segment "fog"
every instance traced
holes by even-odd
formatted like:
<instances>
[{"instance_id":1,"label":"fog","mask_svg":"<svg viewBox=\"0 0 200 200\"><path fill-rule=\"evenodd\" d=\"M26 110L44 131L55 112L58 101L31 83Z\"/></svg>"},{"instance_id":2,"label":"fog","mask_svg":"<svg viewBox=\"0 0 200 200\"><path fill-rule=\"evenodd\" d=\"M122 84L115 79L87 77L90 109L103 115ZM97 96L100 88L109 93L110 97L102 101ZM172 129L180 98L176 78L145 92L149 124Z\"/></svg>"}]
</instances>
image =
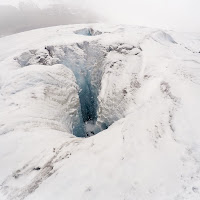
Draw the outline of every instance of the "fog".
<instances>
[{"instance_id":1,"label":"fog","mask_svg":"<svg viewBox=\"0 0 200 200\"><path fill-rule=\"evenodd\" d=\"M118 1L112 0L108 0L94 1L90 0L91 4L93 1L93 5L91 6L102 14L110 21L114 23L131 24L165 29L186 32L200 32L200 14L199 10L200 6L200 0L116 0Z\"/></svg>"},{"instance_id":2,"label":"fog","mask_svg":"<svg viewBox=\"0 0 200 200\"><path fill-rule=\"evenodd\" d=\"M29 4L20 4L16 7L12 5L0 5L0 37L12 34L30 30L38 28L60 25L70 24L91 23L99 22L98 16L93 12L80 7L64 4L55 4L40 8L37 5L28 3Z\"/></svg>"},{"instance_id":3,"label":"fog","mask_svg":"<svg viewBox=\"0 0 200 200\"><path fill-rule=\"evenodd\" d=\"M152 27L187 32L200 32L200 11L199 13L200 4L200 0L125 0L0 0L0 35L6 35L37 28L66 24L83 23L92 23L99 22L121 24L128 24Z\"/></svg>"}]
</instances>

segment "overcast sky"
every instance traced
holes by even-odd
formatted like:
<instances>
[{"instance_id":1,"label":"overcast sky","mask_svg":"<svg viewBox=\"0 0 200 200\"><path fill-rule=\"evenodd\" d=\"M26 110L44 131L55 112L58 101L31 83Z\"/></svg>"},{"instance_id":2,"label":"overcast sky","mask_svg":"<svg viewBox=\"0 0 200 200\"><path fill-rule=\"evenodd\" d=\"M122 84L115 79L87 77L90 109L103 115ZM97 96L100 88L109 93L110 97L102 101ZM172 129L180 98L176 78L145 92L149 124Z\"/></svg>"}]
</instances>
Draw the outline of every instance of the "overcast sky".
<instances>
[{"instance_id":1,"label":"overcast sky","mask_svg":"<svg viewBox=\"0 0 200 200\"><path fill-rule=\"evenodd\" d=\"M167 29L171 29L181 31L189 31L200 32L200 0L101 0L99 4L101 5L101 12L105 6L105 15L111 20L120 23L124 23L141 25L148 26L157 27Z\"/></svg>"},{"instance_id":2,"label":"overcast sky","mask_svg":"<svg viewBox=\"0 0 200 200\"><path fill-rule=\"evenodd\" d=\"M56 3L67 3L67 5L74 5L86 8L92 10L99 15L103 16L102 21L103 22L138 25L152 27L161 28L179 31L192 32L200 32L200 0L21 0L23 1L36 3L40 8L43 8L49 4ZM8 4L17 6L20 0L0 0L0 4Z\"/></svg>"}]
</instances>

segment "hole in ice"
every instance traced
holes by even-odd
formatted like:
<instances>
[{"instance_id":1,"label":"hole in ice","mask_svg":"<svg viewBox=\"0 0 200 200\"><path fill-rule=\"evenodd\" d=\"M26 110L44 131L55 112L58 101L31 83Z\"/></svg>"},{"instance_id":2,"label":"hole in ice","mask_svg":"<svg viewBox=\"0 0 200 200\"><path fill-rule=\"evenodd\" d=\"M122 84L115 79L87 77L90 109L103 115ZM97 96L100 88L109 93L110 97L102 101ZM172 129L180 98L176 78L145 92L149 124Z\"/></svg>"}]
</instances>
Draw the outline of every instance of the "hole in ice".
<instances>
[{"instance_id":1,"label":"hole in ice","mask_svg":"<svg viewBox=\"0 0 200 200\"><path fill-rule=\"evenodd\" d=\"M42 168L39 167L37 167L32 170L34 170L38 171Z\"/></svg>"},{"instance_id":2,"label":"hole in ice","mask_svg":"<svg viewBox=\"0 0 200 200\"><path fill-rule=\"evenodd\" d=\"M84 28L79 30L78 30L74 32L75 34L89 36L93 36L100 35L103 33L101 31L95 30L91 28Z\"/></svg>"},{"instance_id":3,"label":"hole in ice","mask_svg":"<svg viewBox=\"0 0 200 200\"><path fill-rule=\"evenodd\" d=\"M35 64L47 65L62 64L71 69L74 74L76 78L76 81L79 87L79 96L80 108L78 108L78 115L79 121L75 116L72 125L72 131L75 136L80 137L88 137L96 134L108 128L112 121L105 116L101 121L98 121L99 114L98 112L99 106L98 97L101 85L101 81L103 74L103 65L106 53L104 48L103 50L99 45L86 42L74 44L69 47L64 45L62 46L48 46L41 50L32 50L22 53L20 57L16 57L15 59L22 67ZM76 32L78 34L93 35L102 33L96 32L92 29L82 29Z\"/></svg>"},{"instance_id":4,"label":"hole in ice","mask_svg":"<svg viewBox=\"0 0 200 200\"><path fill-rule=\"evenodd\" d=\"M70 68L73 72L76 78L77 83L80 89L79 92L79 97L80 105L81 109L79 114L80 116L80 122L79 124L75 124L73 128L73 134L77 136L78 137L88 137L96 134L102 130L98 127L97 127L96 123L98 116L97 117L98 101L97 97L98 95L98 89L95 84L92 84L91 70L90 69L89 71L87 66L83 66L75 67L71 66ZM70 64L65 62L67 61L64 61L64 63L67 67Z\"/></svg>"}]
</instances>

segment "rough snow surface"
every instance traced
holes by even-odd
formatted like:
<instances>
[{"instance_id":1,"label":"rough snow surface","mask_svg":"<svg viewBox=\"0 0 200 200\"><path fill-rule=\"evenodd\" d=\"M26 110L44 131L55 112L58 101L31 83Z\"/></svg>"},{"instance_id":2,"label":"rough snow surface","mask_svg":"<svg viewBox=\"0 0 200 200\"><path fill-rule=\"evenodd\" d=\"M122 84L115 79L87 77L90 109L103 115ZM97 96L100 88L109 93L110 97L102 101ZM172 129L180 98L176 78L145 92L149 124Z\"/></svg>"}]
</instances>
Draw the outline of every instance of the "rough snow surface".
<instances>
[{"instance_id":1,"label":"rough snow surface","mask_svg":"<svg viewBox=\"0 0 200 200\"><path fill-rule=\"evenodd\" d=\"M200 200L200 130L199 126L200 112L200 34L189 34L138 27L93 24L85 25L61 26L21 33L7 37L0 38L0 200L52 200L56 199L61 200L103 200ZM72 134L85 137L76 137Z\"/></svg>"}]
</instances>

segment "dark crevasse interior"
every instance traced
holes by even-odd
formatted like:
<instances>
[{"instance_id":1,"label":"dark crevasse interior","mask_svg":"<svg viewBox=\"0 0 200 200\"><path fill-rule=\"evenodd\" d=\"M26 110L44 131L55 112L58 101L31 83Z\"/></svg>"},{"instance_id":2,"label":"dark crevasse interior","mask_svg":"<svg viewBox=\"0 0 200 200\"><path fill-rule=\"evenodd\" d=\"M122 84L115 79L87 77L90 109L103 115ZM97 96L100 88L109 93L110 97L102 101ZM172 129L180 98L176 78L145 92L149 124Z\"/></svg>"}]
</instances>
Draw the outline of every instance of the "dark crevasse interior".
<instances>
[{"instance_id":1,"label":"dark crevasse interior","mask_svg":"<svg viewBox=\"0 0 200 200\"><path fill-rule=\"evenodd\" d=\"M88 137L93 135L101 131L96 125L97 115L98 103L97 96L98 92L96 87L92 85L91 80L91 75L87 69L88 68L83 69L79 68L71 68L74 73L75 76L80 89L79 92L79 98L81 110L79 112L80 120L78 124L74 123L73 132L74 135L78 137Z\"/></svg>"},{"instance_id":2,"label":"dark crevasse interior","mask_svg":"<svg viewBox=\"0 0 200 200\"><path fill-rule=\"evenodd\" d=\"M71 59L71 52L69 58L67 55L64 60L63 58L62 64L63 64L72 70L76 78L77 83L79 87L79 97L80 105L81 109L79 111L79 115L80 121L78 122L73 122L73 134L78 137L88 137L98 133L99 132L103 130L100 126L98 126L96 122L98 117L98 112L97 114L98 106L98 96L101 79L102 73L102 69L100 69L101 67L94 68L94 66L99 62L94 58L98 57L98 59L99 59L101 55L96 55L95 51L89 52L88 48L86 56L83 61L78 62L77 59L75 64L74 60L76 59ZM99 78L94 78L94 76L96 76Z\"/></svg>"},{"instance_id":3,"label":"dark crevasse interior","mask_svg":"<svg viewBox=\"0 0 200 200\"><path fill-rule=\"evenodd\" d=\"M90 75L87 71L85 74L81 76L76 74L75 77L76 75L77 82L80 88L79 97L81 106L81 110L83 122L91 121L92 120L96 120L97 116L97 98L93 91L94 89L91 84Z\"/></svg>"},{"instance_id":4,"label":"dark crevasse interior","mask_svg":"<svg viewBox=\"0 0 200 200\"><path fill-rule=\"evenodd\" d=\"M80 89L79 94L79 99L81 108L81 112L79 115L81 119L80 120L80 124L78 124L79 129L76 128L76 125L73 129L73 134L77 136L78 137L87 137L95 134L95 125L97 118L97 109L98 107L97 96L95 92L95 90L97 90L91 83L90 73L86 70L87 71L83 72L80 73L76 71L74 71L75 76ZM81 127L82 125L82 129Z\"/></svg>"}]
</instances>

